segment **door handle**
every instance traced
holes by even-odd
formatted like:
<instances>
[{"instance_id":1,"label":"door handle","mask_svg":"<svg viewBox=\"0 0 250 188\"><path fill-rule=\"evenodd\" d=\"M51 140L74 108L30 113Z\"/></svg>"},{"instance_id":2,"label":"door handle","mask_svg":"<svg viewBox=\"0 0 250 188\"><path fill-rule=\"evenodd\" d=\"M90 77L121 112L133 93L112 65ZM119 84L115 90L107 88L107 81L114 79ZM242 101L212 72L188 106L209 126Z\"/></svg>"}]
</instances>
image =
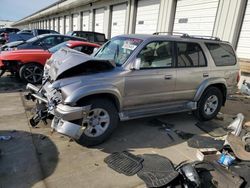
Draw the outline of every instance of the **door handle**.
<instances>
[{"instance_id":1,"label":"door handle","mask_svg":"<svg viewBox=\"0 0 250 188\"><path fill-rule=\"evenodd\" d=\"M208 73L203 73L203 77L205 78L210 76L209 75Z\"/></svg>"},{"instance_id":2,"label":"door handle","mask_svg":"<svg viewBox=\"0 0 250 188\"><path fill-rule=\"evenodd\" d=\"M165 78L167 80L168 80L172 79L172 75L165 75L164 79Z\"/></svg>"}]
</instances>

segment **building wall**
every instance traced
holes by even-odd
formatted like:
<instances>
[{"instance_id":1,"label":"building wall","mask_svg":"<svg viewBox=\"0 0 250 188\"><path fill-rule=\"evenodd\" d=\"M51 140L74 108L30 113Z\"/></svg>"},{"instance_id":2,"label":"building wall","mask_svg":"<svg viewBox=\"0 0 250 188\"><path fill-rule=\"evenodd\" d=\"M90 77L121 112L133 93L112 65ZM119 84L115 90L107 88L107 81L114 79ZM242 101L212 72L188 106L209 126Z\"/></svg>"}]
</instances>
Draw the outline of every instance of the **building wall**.
<instances>
[{"instance_id":1,"label":"building wall","mask_svg":"<svg viewBox=\"0 0 250 188\"><path fill-rule=\"evenodd\" d=\"M12 27L11 26L14 22L13 21L5 20L0 20L0 28L8 27Z\"/></svg>"},{"instance_id":2,"label":"building wall","mask_svg":"<svg viewBox=\"0 0 250 188\"><path fill-rule=\"evenodd\" d=\"M99 0L92 1L88 0L68 0L60 4L33 15L25 19L15 23L18 26L34 28L50 28L49 24L49 20L53 19L57 20L58 28L60 28L60 22L58 18L63 18L62 30L58 29L63 35L66 30L65 18L69 16L70 19L69 30L72 30L76 20L73 25L73 20L77 19L77 24L76 28L82 29L82 21L84 13L89 12L89 23L88 27L90 31L95 31L95 13L97 9L104 8L103 31L107 35L107 39L111 37L112 21L112 9L114 5L118 5L124 3L127 5L124 33L134 33L136 30L136 25L139 21L136 17L138 9L138 5L143 1L151 1L149 0ZM221 38L222 40L229 41L236 48L239 39L241 27L247 3L247 0L219 0L216 15L214 22L212 33L211 35ZM160 4L154 7L159 7L157 22L157 26L153 30L160 32L172 32L174 27L176 11L176 7L179 0L158 0ZM195 4L191 6L200 6L203 2L205 8L205 3L210 3L206 0L189 1ZM201 17L199 22L206 22L206 20L203 21ZM153 3L157 1L151 0ZM181 0L185 4L185 0ZM78 17L74 17L77 13ZM192 13L196 15L196 12Z\"/></svg>"}]
</instances>

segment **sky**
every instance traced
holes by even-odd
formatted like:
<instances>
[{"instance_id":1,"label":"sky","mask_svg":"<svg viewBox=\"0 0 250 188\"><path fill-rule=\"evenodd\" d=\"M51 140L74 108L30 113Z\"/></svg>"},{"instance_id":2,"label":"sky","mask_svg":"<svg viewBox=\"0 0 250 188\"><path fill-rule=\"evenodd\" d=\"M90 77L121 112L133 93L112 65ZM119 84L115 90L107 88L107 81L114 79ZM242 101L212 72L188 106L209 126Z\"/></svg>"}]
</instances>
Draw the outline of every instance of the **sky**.
<instances>
[{"instance_id":1,"label":"sky","mask_svg":"<svg viewBox=\"0 0 250 188\"><path fill-rule=\"evenodd\" d=\"M21 19L53 3L59 0L0 0L0 20L7 20L16 21Z\"/></svg>"}]
</instances>

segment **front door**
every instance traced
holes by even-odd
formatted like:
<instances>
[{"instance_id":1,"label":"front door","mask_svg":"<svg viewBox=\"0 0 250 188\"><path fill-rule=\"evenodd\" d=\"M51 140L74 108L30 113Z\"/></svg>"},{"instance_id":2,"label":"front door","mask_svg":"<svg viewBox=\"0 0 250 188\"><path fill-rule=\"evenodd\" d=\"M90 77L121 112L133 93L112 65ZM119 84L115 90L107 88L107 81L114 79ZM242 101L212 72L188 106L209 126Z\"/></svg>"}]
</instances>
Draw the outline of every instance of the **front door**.
<instances>
[{"instance_id":1,"label":"front door","mask_svg":"<svg viewBox=\"0 0 250 188\"><path fill-rule=\"evenodd\" d=\"M141 61L139 70L133 70L126 76L125 85L124 108L129 108L138 107L141 105L147 105L167 102L175 100L173 93L175 88L176 74L176 70L174 67L173 51L173 47L172 42L166 41L155 41L147 44L140 52L137 57Z\"/></svg>"}]
</instances>

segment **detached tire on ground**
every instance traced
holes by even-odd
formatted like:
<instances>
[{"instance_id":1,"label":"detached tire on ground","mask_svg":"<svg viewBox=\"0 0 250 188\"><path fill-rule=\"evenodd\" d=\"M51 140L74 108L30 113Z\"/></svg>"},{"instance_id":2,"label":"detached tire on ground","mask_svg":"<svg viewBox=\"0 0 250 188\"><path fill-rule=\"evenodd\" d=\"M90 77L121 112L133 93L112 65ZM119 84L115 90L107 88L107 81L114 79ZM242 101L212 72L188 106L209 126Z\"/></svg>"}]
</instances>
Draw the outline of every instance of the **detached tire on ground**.
<instances>
[{"instance_id":1,"label":"detached tire on ground","mask_svg":"<svg viewBox=\"0 0 250 188\"><path fill-rule=\"evenodd\" d=\"M113 102L107 99L94 99L84 104L87 105L91 105L91 109L86 119L80 122L86 127L83 133L77 142L82 145L87 146L92 146L97 145L103 142L110 137L113 131L114 131L118 124L118 115L117 110Z\"/></svg>"},{"instance_id":2,"label":"detached tire on ground","mask_svg":"<svg viewBox=\"0 0 250 188\"><path fill-rule=\"evenodd\" d=\"M37 84L41 83L42 82L43 72L43 66L39 64L35 63L28 63L30 64L26 64L21 67L19 71L19 75L21 79L22 80L28 83Z\"/></svg>"},{"instance_id":3,"label":"detached tire on ground","mask_svg":"<svg viewBox=\"0 0 250 188\"><path fill-rule=\"evenodd\" d=\"M193 112L196 117L201 121L207 121L213 119L217 115L221 108L223 99L222 93L218 88L214 87L211 87L207 88L201 97L197 104L197 110Z\"/></svg>"}]
</instances>

